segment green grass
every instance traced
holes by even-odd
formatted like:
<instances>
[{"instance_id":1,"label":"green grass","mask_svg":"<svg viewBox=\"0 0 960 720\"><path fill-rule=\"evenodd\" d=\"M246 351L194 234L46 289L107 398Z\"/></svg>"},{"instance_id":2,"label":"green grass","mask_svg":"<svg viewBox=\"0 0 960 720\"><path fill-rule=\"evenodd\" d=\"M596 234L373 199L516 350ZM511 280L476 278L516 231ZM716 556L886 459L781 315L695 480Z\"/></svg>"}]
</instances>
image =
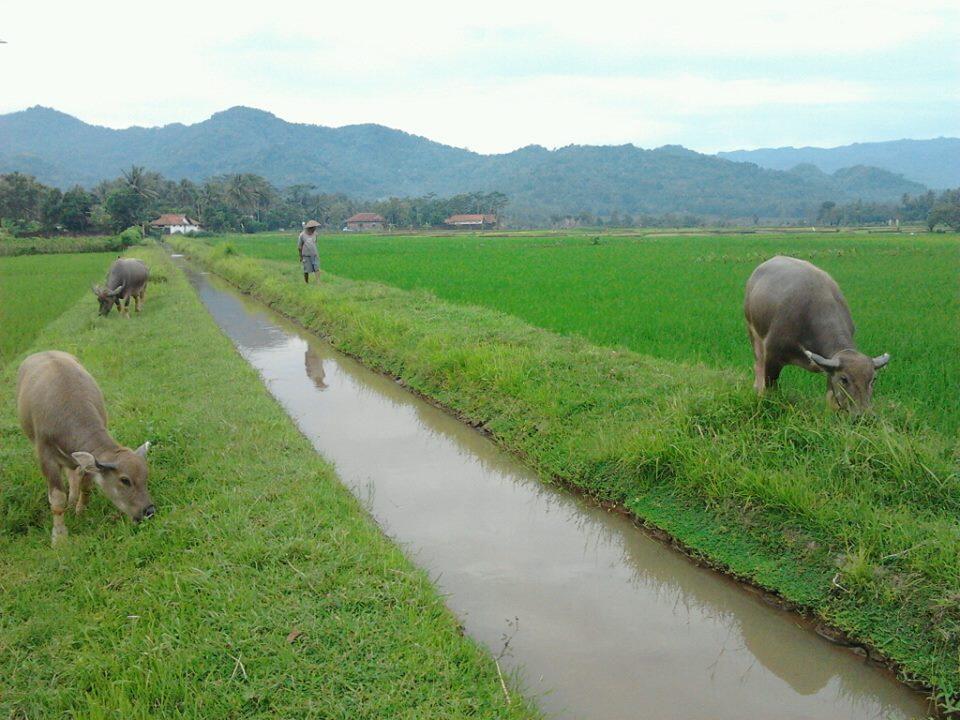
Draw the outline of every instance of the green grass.
<instances>
[{"instance_id":1,"label":"green grass","mask_svg":"<svg viewBox=\"0 0 960 720\"><path fill-rule=\"evenodd\" d=\"M820 394L788 393L757 400L744 373L674 362L591 344L582 339L551 333L490 309L439 300L432 295L327 274L322 285L305 286L289 263L247 258L188 239L175 239L177 245L238 286L327 337L341 349L390 374L489 431L498 442L524 459L546 479L555 479L625 506L640 518L670 532L696 554L734 574L776 591L900 663L902 675L935 686L944 704L960 699L960 479L957 441L939 434L911 415L886 406L879 416L858 423L826 410Z\"/></svg>"},{"instance_id":2,"label":"green grass","mask_svg":"<svg viewBox=\"0 0 960 720\"><path fill-rule=\"evenodd\" d=\"M759 262L780 252L808 259L831 273L843 288L858 328L857 343L868 354L892 353L892 364L877 379L877 397L912 409L929 424L946 432L960 431L960 407L955 389L960 372L960 293L960 236L833 233L815 236L809 234L717 236L707 235L628 237L592 236L501 237L481 236L437 237L325 236L320 240L322 268L345 277L383 282L405 289L427 289L445 300L494 308L561 334L580 335L599 345L626 348L655 357L733 369L744 377L751 377L753 360L742 315L744 283ZM296 264L295 237L278 235L230 236L226 239L243 254ZM823 396L824 378L789 367L781 379L787 391Z\"/></svg>"},{"instance_id":3,"label":"green grass","mask_svg":"<svg viewBox=\"0 0 960 720\"><path fill-rule=\"evenodd\" d=\"M93 283L102 282L110 264L117 256L112 253L62 255L55 258L39 256L11 257L0 257L0 369L15 356L30 345L35 337L45 325L75 303L85 293L89 294L89 309L95 311L97 301L89 291Z\"/></svg>"},{"instance_id":4,"label":"green grass","mask_svg":"<svg viewBox=\"0 0 960 720\"><path fill-rule=\"evenodd\" d=\"M93 302L80 301L40 333L33 347L62 349L76 354L102 385L116 438L129 446L152 440L150 487L159 515L137 527L119 518L107 499L96 493L85 516L66 515L71 535L66 546L50 548L50 512L32 450L18 428L12 398L17 363L3 370L0 412L0 716L12 718L234 718L321 717L326 718L527 717L535 713L518 695L507 705L491 658L466 637L429 582L383 535L269 395L256 374L221 335L184 280L159 251L138 249L157 278L141 316L97 318ZM291 643L285 638L295 628L304 634Z\"/></svg>"},{"instance_id":5,"label":"green grass","mask_svg":"<svg viewBox=\"0 0 960 720\"><path fill-rule=\"evenodd\" d=\"M46 238L32 237L24 238L0 237L0 257L42 254L82 253L91 252L118 252L123 250L124 246L119 236L64 236Z\"/></svg>"}]
</instances>

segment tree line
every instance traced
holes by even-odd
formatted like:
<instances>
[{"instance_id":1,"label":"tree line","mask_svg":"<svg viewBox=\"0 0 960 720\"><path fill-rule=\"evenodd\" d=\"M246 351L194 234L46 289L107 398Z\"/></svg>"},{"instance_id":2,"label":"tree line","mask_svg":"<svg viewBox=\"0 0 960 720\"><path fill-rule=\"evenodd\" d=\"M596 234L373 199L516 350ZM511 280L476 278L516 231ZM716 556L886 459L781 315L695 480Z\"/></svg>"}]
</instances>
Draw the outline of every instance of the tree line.
<instances>
[{"instance_id":1,"label":"tree line","mask_svg":"<svg viewBox=\"0 0 960 720\"><path fill-rule=\"evenodd\" d=\"M184 213L212 232L250 232L294 228L307 219L315 219L328 229L340 229L347 218L359 211L378 212L391 227L413 229L441 226L446 217L460 213L486 213L501 216L509 201L502 192L470 192L442 198L432 194L409 198L393 197L369 203L341 193L325 193L308 184L295 184L280 190L258 174L244 173L217 176L200 183L186 179L174 181L135 165L114 179L102 181L89 190L78 185L64 192L40 183L32 176L16 172L0 175L0 227L16 235L118 232L130 226L143 225L165 212ZM960 231L960 188L937 193L931 191L915 196L904 194L898 203L856 202L845 203L823 202L815 219L818 224L840 226L886 223L891 220L926 223L930 229L948 227ZM639 227L694 227L709 224L704 218L690 213L620 215L616 210L606 216L585 211L572 215L550 214L549 224L558 228L580 226Z\"/></svg>"},{"instance_id":2,"label":"tree line","mask_svg":"<svg viewBox=\"0 0 960 720\"><path fill-rule=\"evenodd\" d=\"M379 213L393 227L414 229L438 226L450 215L461 213L485 213L499 216L508 204L507 196L499 192L473 192L442 198L432 194L414 198L396 198L367 202L339 193L320 193L314 185L298 184L280 190L258 174L244 173L218 176L199 183L188 180L173 181L139 166L134 166L113 180L102 181L89 190L78 185L64 192L40 183L32 176L17 172L0 175L0 222L7 231L20 236L58 233L118 232L130 226L144 225L164 213L182 213L199 222L203 228L216 232L252 232L299 227L306 219L315 219L326 228L339 229L348 217L360 211Z\"/></svg>"},{"instance_id":3,"label":"tree line","mask_svg":"<svg viewBox=\"0 0 960 720\"><path fill-rule=\"evenodd\" d=\"M918 196L903 195L899 203L867 203L860 201L843 204L828 201L821 204L817 219L818 224L838 226L886 223L892 221L904 223L925 223L930 231L940 227L945 227L955 230L960 230L960 188L946 190L938 194L931 190Z\"/></svg>"}]
</instances>

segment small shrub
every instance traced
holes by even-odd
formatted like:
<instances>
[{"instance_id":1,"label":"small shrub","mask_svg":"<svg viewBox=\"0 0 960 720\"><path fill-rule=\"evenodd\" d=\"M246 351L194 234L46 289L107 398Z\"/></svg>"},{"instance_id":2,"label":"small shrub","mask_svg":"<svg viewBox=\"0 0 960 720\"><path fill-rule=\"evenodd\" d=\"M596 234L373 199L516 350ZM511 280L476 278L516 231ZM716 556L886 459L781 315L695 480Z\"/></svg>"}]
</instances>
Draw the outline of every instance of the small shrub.
<instances>
[{"instance_id":1,"label":"small shrub","mask_svg":"<svg viewBox=\"0 0 960 720\"><path fill-rule=\"evenodd\" d=\"M123 248L127 248L132 246L141 242L144 237L140 228L136 226L131 226L120 233L119 237L120 243Z\"/></svg>"},{"instance_id":2,"label":"small shrub","mask_svg":"<svg viewBox=\"0 0 960 720\"><path fill-rule=\"evenodd\" d=\"M20 238L36 236L42 231L42 226L39 222L28 220L15 220L8 223L7 228L14 236Z\"/></svg>"}]
</instances>

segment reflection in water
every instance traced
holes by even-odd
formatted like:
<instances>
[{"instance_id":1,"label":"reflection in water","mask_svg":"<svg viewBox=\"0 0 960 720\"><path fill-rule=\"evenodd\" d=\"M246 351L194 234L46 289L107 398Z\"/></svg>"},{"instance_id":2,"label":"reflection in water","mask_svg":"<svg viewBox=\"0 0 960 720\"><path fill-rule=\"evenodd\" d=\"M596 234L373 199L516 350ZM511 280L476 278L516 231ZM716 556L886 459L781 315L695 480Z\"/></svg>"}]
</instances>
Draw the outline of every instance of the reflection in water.
<instances>
[{"instance_id":1,"label":"reflection in water","mask_svg":"<svg viewBox=\"0 0 960 720\"><path fill-rule=\"evenodd\" d=\"M509 656L500 663L520 673L524 683L546 711L557 716L607 718L905 718L924 716L922 700L846 651L830 645L800 625L796 617L770 607L730 581L698 566L637 530L628 519L545 485L478 433L263 309L202 277L191 276L206 306L319 451L335 463L339 474L383 527L434 577L469 634L498 652L514 618L520 619Z\"/></svg>"},{"instance_id":2,"label":"reflection in water","mask_svg":"<svg viewBox=\"0 0 960 720\"><path fill-rule=\"evenodd\" d=\"M304 356L304 369L307 376L318 390L323 391L328 387L325 381L325 374L322 355L318 351L315 345L308 344Z\"/></svg>"}]
</instances>

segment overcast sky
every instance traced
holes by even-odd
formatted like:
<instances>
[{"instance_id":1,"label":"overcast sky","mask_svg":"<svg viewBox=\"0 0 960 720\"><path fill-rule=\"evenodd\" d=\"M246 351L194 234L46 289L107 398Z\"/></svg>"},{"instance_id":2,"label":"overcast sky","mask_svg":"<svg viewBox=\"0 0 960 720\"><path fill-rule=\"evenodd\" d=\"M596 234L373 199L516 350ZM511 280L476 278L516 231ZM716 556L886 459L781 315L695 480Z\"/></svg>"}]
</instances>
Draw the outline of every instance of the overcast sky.
<instances>
[{"instance_id":1,"label":"overcast sky","mask_svg":"<svg viewBox=\"0 0 960 720\"><path fill-rule=\"evenodd\" d=\"M336 3L288 0L211 7L195 0L147 3L8 1L0 10L0 113L39 104L56 108L92 123L115 127L196 122L232 105L258 106L287 120L327 125L375 122L481 152L500 152L535 143L554 148L572 143L635 144L646 148L674 142L702 151L786 145L833 145L859 141L960 135L960 0L760 0L631 2L490 0L469 5L444 1L375 2L360 0Z\"/></svg>"}]
</instances>

